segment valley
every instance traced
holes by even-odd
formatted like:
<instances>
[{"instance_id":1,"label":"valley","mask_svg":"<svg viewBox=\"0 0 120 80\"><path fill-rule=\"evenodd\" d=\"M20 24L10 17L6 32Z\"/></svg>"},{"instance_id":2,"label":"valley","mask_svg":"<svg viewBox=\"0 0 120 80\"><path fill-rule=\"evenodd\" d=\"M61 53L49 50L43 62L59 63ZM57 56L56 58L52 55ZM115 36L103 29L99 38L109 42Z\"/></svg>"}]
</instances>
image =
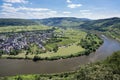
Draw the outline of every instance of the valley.
<instances>
[{"instance_id":1,"label":"valley","mask_svg":"<svg viewBox=\"0 0 120 80\"><path fill-rule=\"evenodd\" d=\"M113 24L109 24L110 23L114 20L116 21L116 18L106 19L104 23L104 20L97 21L86 19L78 19L74 18L72 19L70 18L66 19L66 21L64 24L64 18L60 19L61 23L54 23L54 19L54 18L52 18L53 22L53 24L50 25L44 24L43 23L42 20L32 20L32 21L37 24L26 26L27 25L17 26L16 25L4 26L0 27L0 68L1 66L0 73L0 79L3 80L20 80L18 79L25 80L34 80L38 79L38 80L42 79L44 80L48 79L57 80L55 79L65 80L80 79L80 80L89 78L90 80L97 79L97 78L102 79L106 77L106 76L110 76L115 79L115 78L119 78L119 71L116 69L119 69L119 66L114 69L111 67L114 66L119 65L119 60L120 59L116 58L118 61L118 63L109 67L108 66L104 67L105 65L109 65L111 63L106 63L107 59L106 58L114 53L113 56L118 55L119 58L119 52L115 52L120 50L119 33L119 24L116 25L118 26L113 26L117 23ZM93 71L94 75L91 73L94 68L100 71L100 75L96 74L97 71ZM111 72L110 74L107 74L110 68ZM103 71L105 74L106 72L105 76L102 76ZM57 19L58 21L59 22L59 18L56 18L55 17L55 21ZM73 20L76 22L75 24L71 21ZM69 24L66 24L67 20L68 20ZM115 71L118 73L113 73L113 71ZM108 28L105 24L109 25ZM74 26L68 26L71 25L74 24ZM85 75L84 76L81 77L81 75ZM120 19L118 18L117 18L118 21ZM46 21L45 18L43 21ZM105 60L106 61L101 61L101 60ZM11 76L12 77L7 77L7 76ZM107 27L103 27L103 25L105 26ZM111 59L112 61L112 56ZM95 76L100 76L98 77Z\"/></svg>"},{"instance_id":2,"label":"valley","mask_svg":"<svg viewBox=\"0 0 120 80\"><path fill-rule=\"evenodd\" d=\"M120 10L119 6L120 4L120 0L0 0L0 80L120 80Z\"/></svg>"}]
</instances>

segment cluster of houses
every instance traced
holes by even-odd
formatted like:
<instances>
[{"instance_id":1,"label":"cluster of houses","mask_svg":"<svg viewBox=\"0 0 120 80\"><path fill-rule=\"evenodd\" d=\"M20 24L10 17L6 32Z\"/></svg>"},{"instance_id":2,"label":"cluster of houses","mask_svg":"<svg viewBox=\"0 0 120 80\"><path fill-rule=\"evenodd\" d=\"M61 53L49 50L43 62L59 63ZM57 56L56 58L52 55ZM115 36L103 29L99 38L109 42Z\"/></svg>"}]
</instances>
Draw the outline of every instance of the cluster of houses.
<instances>
[{"instance_id":1,"label":"cluster of houses","mask_svg":"<svg viewBox=\"0 0 120 80\"><path fill-rule=\"evenodd\" d=\"M50 30L50 31L45 30L43 31L28 31L30 32L26 31L28 32L23 32L9 33L0 33L0 51L4 51L8 53L10 53L11 50L16 50L27 49L25 48L29 47L30 44L34 43L39 46L39 48L43 49L44 51L45 49L43 45L43 43L52 37L53 33L54 32Z\"/></svg>"}]
</instances>

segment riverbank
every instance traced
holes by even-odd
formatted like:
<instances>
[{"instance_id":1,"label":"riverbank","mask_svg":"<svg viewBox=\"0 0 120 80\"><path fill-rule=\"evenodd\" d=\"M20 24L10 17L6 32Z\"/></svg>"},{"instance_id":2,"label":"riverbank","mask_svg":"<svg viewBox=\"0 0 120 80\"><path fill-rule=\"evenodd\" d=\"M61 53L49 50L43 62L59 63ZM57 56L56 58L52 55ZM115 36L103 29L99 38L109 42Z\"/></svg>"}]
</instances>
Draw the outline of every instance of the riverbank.
<instances>
[{"instance_id":1,"label":"riverbank","mask_svg":"<svg viewBox=\"0 0 120 80\"><path fill-rule=\"evenodd\" d=\"M116 36L119 35L120 33L118 34L113 33L115 32L111 32L107 31L109 32L104 32L104 34L114 39L115 39L120 42L120 37ZM119 32L119 31L118 30L118 32Z\"/></svg>"},{"instance_id":2,"label":"riverbank","mask_svg":"<svg viewBox=\"0 0 120 80\"><path fill-rule=\"evenodd\" d=\"M78 67L80 68L75 71L63 73L53 74L35 74L31 75L33 74L29 75L20 75L9 77L1 77L0 79L3 80L41 80L39 79L46 80L50 79L53 80L59 79L62 80L76 80L74 79L78 80L76 79L82 80L86 79L86 80L90 79L88 80L93 80L100 79L100 80L104 79L109 80L107 79L114 80L114 79L119 80L120 78L120 70L119 72L120 67L119 64L120 66L119 60L120 62L120 50L119 52L115 52L114 54L103 61L98 62L85 65ZM104 76L103 74L104 72Z\"/></svg>"}]
</instances>

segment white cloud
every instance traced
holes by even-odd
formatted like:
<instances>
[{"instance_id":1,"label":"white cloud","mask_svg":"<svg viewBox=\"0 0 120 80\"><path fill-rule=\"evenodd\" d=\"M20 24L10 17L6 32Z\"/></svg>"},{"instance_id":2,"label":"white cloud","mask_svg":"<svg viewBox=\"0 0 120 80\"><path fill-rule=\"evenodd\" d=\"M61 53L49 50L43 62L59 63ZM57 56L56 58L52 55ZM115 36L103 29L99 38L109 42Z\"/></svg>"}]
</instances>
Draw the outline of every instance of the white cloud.
<instances>
[{"instance_id":1,"label":"white cloud","mask_svg":"<svg viewBox=\"0 0 120 80\"><path fill-rule=\"evenodd\" d=\"M70 14L71 12L66 11L64 12L62 13L64 14Z\"/></svg>"},{"instance_id":2,"label":"white cloud","mask_svg":"<svg viewBox=\"0 0 120 80\"><path fill-rule=\"evenodd\" d=\"M80 14L87 15L91 15L93 13L89 12L85 12Z\"/></svg>"},{"instance_id":3,"label":"white cloud","mask_svg":"<svg viewBox=\"0 0 120 80\"><path fill-rule=\"evenodd\" d=\"M89 10L80 10L80 12L83 16L87 17L85 16L91 16L93 13Z\"/></svg>"},{"instance_id":4,"label":"white cloud","mask_svg":"<svg viewBox=\"0 0 120 80\"><path fill-rule=\"evenodd\" d=\"M38 8L24 7L14 7L12 4L8 3L3 3L2 7L1 5L2 10L0 10L0 17L3 18L36 18L37 19L42 18L55 17L64 16L59 13L58 15L58 12L47 8Z\"/></svg>"},{"instance_id":5,"label":"white cloud","mask_svg":"<svg viewBox=\"0 0 120 80\"><path fill-rule=\"evenodd\" d=\"M45 8L32 8L24 7L20 7L18 8L17 9L17 10L30 11L49 11L51 9Z\"/></svg>"},{"instance_id":6,"label":"white cloud","mask_svg":"<svg viewBox=\"0 0 120 80\"><path fill-rule=\"evenodd\" d=\"M19 12L9 13L11 12L7 13L9 12L4 12L0 13L0 17L3 18L20 18L33 19L39 19L51 17L55 17L64 16L62 15L61 15L54 11L38 12L32 12L26 11L28 12Z\"/></svg>"},{"instance_id":7,"label":"white cloud","mask_svg":"<svg viewBox=\"0 0 120 80\"><path fill-rule=\"evenodd\" d=\"M80 10L80 12L90 12L90 10Z\"/></svg>"},{"instance_id":8,"label":"white cloud","mask_svg":"<svg viewBox=\"0 0 120 80\"><path fill-rule=\"evenodd\" d=\"M2 12L16 12L18 10L16 8L12 7L12 4L8 3L3 3L2 7L1 5L2 9Z\"/></svg>"},{"instance_id":9,"label":"white cloud","mask_svg":"<svg viewBox=\"0 0 120 80\"><path fill-rule=\"evenodd\" d=\"M57 11L51 11L53 10L49 11L51 13L57 14Z\"/></svg>"},{"instance_id":10,"label":"white cloud","mask_svg":"<svg viewBox=\"0 0 120 80\"><path fill-rule=\"evenodd\" d=\"M68 6L66 7L73 8L77 8L82 6L82 4L68 4Z\"/></svg>"},{"instance_id":11,"label":"white cloud","mask_svg":"<svg viewBox=\"0 0 120 80\"><path fill-rule=\"evenodd\" d=\"M3 3L3 6L12 6L12 4L8 3Z\"/></svg>"},{"instance_id":12,"label":"white cloud","mask_svg":"<svg viewBox=\"0 0 120 80\"><path fill-rule=\"evenodd\" d=\"M2 11L5 12L11 12L22 11L26 12L24 11L30 11L32 12L37 11L35 12L42 11L50 11L50 9L46 8L35 8L23 7L13 7L13 5L9 3L2 3L4 4L0 7L2 7Z\"/></svg>"},{"instance_id":13,"label":"white cloud","mask_svg":"<svg viewBox=\"0 0 120 80\"><path fill-rule=\"evenodd\" d=\"M28 3L28 1L26 0L3 0L3 1L11 3Z\"/></svg>"},{"instance_id":14,"label":"white cloud","mask_svg":"<svg viewBox=\"0 0 120 80\"><path fill-rule=\"evenodd\" d=\"M72 1L70 0L66 0L67 3L72 3Z\"/></svg>"}]
</instances>

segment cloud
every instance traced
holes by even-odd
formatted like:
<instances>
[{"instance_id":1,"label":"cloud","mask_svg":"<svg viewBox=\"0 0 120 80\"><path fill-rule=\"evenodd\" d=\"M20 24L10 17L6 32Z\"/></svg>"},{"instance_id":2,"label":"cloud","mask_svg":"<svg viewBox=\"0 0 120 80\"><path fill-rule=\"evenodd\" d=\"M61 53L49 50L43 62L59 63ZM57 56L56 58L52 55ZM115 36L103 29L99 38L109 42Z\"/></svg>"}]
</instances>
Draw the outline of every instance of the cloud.
<instances>
[{"instance_id":1,"label":"cloud","mask_svg":"<svg viewBox=\"0 0 120 80\"><path fill-rule=\"evenodd\" d=\"M2 3L4 4L0 7L2 7L2 11L6 12L10 12L23 11L29 11L33 12L36 11L34 12L43 11L49 11L51 9L45 8L35 8L23 7L13 7L13 5L9 3Z\"/></svg>"},{"instance_id":2,"label":"cloud","mask_svg":"<svg viewBox=\"0 0 120 80\"><path fill-rule=\"evenodd\" d=\"M5 12L16 12L18 10L16 8L12 7L12 4L8 3L3 3L2 7L1 5L2 10L0 11Z\"/></svg>"},{"instance_id":3,"label":"cloud","mask_svg":"<svg viewBox=\"0 0 120 80\"><path fill-rule=\"evenodd\" d=\"M45 8L32 8L24 7L20 7L18 8L17 9L17 10L30 11L49 11L51 9Z\"/></svg>"},{"instance_id":4,"label":"cloud","mask_svg":"<svg viewBox=\"0 0 120 80\"><path fill-rule=\"evenodd\" d=\"M62 13L64 14L70 14L71 12L66 11L64 12Z\"/></svg>"},{"instance_id":5,"label":"cloud","mask_svg":"<svg viewBox=\"0 0 120 80\"><path fill-rule=\"evenodd\" d=\"M57 11L46 8L39 8L25 7L14 7L13 4L9 3L2 3L4 4L0 7L2 8L0 11L0 17L3 18L27 18L32 19L30 18L34 19L32 18L38 19L52 17L56 17L63 16L63 15L59 13L59 15Z\"/></svg>"},{"instance_id":6,"label":"cloud","mask_svg":"<svg viewBox=\"0 0 120 80\"><path fill-rule=\"evenodd\" d=\"M72 1L70 0L66 0L67 3L72 3Z\"/></svg>"},{"instance_id":7,"label":"cloud","mask_svg":"<svg viewBox=\"0 0 120 80\"><path fill-rule=\"evenodd\" d=\"M90 10L80 10L80 13L84 16L89 16L93 14Z\"/></svg>"},{"instance_id":8,"label":"cloud","mask_svg":"<svg viewBox=\"0 0 120 80\"><path fill-rule=\"evenodd\" d=\"M3 0L3 1L11 3L28 3L28 1L26 0Z\"/></svg>"},{"instance_id":9,"label":"cloud","mask_svg":"<svg viewBox=\"0 0 120 80\"><path fill-rule=\"evenodd\" d=\"M80 12L83 12L81 13L86 12L90 12L90 10L80 10Z\"/></svg>"},{"instance_id":10,"label":"cloud","mask_svg":"<svg viewBox=\"0 0 120 80\"><path fill-rule=\"evenodd\" d=\"M16 12L10 13L11 12L7 13L9 12L4 12L0 13L0 17L3 18L19 18L32 19L39 19L53 17L58 17L63 15L58 14L58 12L53 11L39 12L28 12L30 11L24 12L22 12L18 11L20 12Z\"/></svg>"},{"instance_id":11,"label":"cloud","mask_svg":"<svg viewBox=\"0 0 120 80\"><path fill-rule=\"evenodd\" d=\"M68 6L66 7L73 8L77 8L82 6L82 4L68 4Z\"/></svg>"},{"instance_id":12,"label":"cloud","mask_svg":"<svg viewBox=\"0 0 120 80\"><path fill-rule=\"evenodd\" d=\"M3 6L7 6L11 7L13 5L9 3L3 3Z\"/></svg>"},{"instance_id":13,"label":"cloud","mask_svg":"<svg viewBox=\"0 0 120 80\"><path fill-rule=\"evenodd\" d=\"M86 15L88 15L86 16L93 14L90 12L84 12L86 13L82 13L80 14Z\"/></svg>"}]
</instances>

